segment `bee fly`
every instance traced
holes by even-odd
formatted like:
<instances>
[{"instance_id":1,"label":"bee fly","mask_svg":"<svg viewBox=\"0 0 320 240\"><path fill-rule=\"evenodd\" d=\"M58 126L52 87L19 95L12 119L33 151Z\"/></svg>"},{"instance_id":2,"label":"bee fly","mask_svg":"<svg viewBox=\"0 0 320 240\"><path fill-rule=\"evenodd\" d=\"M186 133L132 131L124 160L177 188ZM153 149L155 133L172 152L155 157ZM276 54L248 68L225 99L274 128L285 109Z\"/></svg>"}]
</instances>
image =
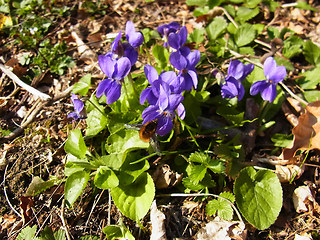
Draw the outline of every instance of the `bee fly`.
<instances>
[{"instance_id":1,"label":"bee fly","mask_svg":"<svg viewBox=\"0 0 320 240\"><path fill-rule=\"evenodd\" d=\"M160 146L158 141L156 137L156 131L158 124L158 119L156 119L151 121L150 121L143 125L140 124L136 125L131 124L133 125L126 124L126 127L129 128L133 129L134 128L138 130L139 128L139 136L141 140L145 142L149 142L154 151L159 155L161 155L160 150Z\"/></svg>"}]
</instances>

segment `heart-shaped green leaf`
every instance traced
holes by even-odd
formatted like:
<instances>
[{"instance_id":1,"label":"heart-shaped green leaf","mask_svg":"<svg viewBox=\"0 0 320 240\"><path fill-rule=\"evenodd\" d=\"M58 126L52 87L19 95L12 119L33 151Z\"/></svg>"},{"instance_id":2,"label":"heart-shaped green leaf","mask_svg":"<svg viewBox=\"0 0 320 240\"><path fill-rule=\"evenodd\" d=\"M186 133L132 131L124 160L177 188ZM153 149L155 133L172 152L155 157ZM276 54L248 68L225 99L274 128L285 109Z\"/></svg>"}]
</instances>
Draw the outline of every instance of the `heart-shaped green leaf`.
<instances>
[{"instance_id":1,"label":"heart-shaped green leaf","mask_svg":"<svg viewBox=\"0 0 320 240\"><path fill-rule=\"evenodd\" d=\"M262 230L267 228L274 223L278 216L282 206L282 190L281 185L277 176L272 171L268 170L263 170L255 171L255 169L251 167L247 167L242 169L239 176L236 180L234 186L234 193L236 197L236 202L238 207L240 211L247 221L258 229Z\"/></svg>"},{"instance_id":2,"label":"heart-shaped green leaf","mask_svg":"<svg viewBox=\"0 0 320 240\"><path fill-rule=\"evenodd\" d=\"M111 189L111 195L114 202L118 209L126 216L133 220L137 221L141 219L146 215L149 210L155 195L155 188L154 183L152 177L147 173L145 172L139 176L132 184L123 186L124 185L119 185L118 187Z\"/></svg>"}]
</instances>

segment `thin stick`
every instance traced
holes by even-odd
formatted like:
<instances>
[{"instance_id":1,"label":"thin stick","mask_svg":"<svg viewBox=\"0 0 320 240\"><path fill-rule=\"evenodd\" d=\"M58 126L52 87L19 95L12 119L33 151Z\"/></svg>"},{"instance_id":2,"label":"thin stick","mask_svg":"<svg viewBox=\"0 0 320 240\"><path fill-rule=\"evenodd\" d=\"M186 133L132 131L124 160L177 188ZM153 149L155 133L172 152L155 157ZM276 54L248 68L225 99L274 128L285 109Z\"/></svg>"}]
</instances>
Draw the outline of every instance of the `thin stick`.
<instances>
[{"instance_id":1,"label":"thin stick","mask_svg":"<svg viewBox=\"0 0 320 240\"><path fill-rule=\"evenodd\" d=\"M87 226L91 217L92 213L94 209L98 203L101 197L104 192L104 191L103 189L98 197L99 198L95 200L92 207L87 220L85 226Z\"/></svg>"},{"instance_id":2,"label":"thin stick","mask_svg":"<svg viewBox=\"0 0 320 240\"><path fill-rule=\"evenodd\" d=\"M60 217L65 231L67 239L70 240L71 240L71 238L68 231L64 217L64 213L65 199L62 200L62 205L61 210Z\"/></svg>"},{"instance_id":3,"label":"thin stick","mask_svg":"<svg viewBox=\"0 0 320 240\"><path fill-rule=\"evenodd\" d=\"M3 185L4 193L6 200L11 209L21 218L23 218L21 214L16 210L15 209L10 202L8 196L6 192L5 182L6 174L8 166L8 164L5 169L5 170L2 183L1 184Z\"/></svg>"},{"instance_id":4,"label":"thin stick","mask_svg":"<svg viewBox=\"0 0 320 240\"><path fill-rule=\"evenodd\" d=\"M19 79L15 74L2 64L0 64L0 68L3 72L4 73L12 80L21 87L25 89L29 92L35 96L40 98L43 100L48 100L52 98L48 95L44 93L43 93L36 89L30 86Z\"/></svg>"},{"instance_id":5,"label":"thin stick","mask_svg":"<svg viewBox=\"0 0 320 240\"><path fill-rule=\"evenodd\" d=\"M174 193L170 194L160 194L155 197L196 197L211 196L222 199L228 202L234 210L236 213L240 221L243 222L241 215L237 209L231 201L225 198L215 194L209 194L211 193L205 194L201 193L195 194L191 194L177 193Z\"/></svg>"},{"instance_id":6,"label":"thin stick","mask_svg":"<svg viewBox=\"0 0 320 240\"><path fill-rule=\"evenodd\" d=\"M110 189L108 189L108 196L109 194L108 199L109 197L108 202L108 206L109 204L108 211L108 216L107 221L108 219L107 224L109 227L111 223L111 198Z\"/></svg>"}]
</instances>

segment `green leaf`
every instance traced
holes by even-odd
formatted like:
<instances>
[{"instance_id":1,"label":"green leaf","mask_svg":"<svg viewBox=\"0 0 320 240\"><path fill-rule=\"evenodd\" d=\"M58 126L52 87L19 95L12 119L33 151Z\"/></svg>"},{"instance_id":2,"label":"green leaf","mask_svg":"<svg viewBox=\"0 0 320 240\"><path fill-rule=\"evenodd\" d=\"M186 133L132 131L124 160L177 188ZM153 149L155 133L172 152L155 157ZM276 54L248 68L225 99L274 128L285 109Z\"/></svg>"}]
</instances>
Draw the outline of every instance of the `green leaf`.
<instances>
[{"instance_id":1,"label":"green leaf","mask_svg":"<svg viewBox=\"0 0 320 240\"><path fill-rule=\"evenodd\" d=\"M302 52L303 41L300 37L293 35L288 38L283 42L284 44L282 52L283 54L286 58L290 58L294 57L298 55Z\"/></svg>"},{"instance_id":2,"label":"green leaf","mask_svg":"<svg viewBox=\"0 0 320 240\"><path fill-rule=\"evenodd\" d=\"M192 42L199 43L203 42L204 40L205 29L201 28L199 29L194 29L194 30L189 36Z\"/></svg>"},{"instance_id":3,"label":"green leaf","mask_svg":"<svg viewBox=\"0 0 320 240\"><path fill-rule=\"evenodd\" d=\"M16 240L21 240L34 239L35 235L37 231L37 226L35 225L32 227L28 226L21 230L21 231L17 237Z\"/></svg>"},{"instance_id":4,"label":"green leaf","mask_svg":"<svg viewBox=\"0 0 320 240\"><path fill-rule=\"evenodd\" d=\"M86 120L87 126L86 131L86 135L87 137L91 137L95 136L101 131L106 128L108 121L108 120L106 117L102 112L100 112L104 110L93 109L88 115Z\"/></svg>"},{"instance_id":5,"label":"green leaf","mask_svg":"<svg viewBox=\"0 0 320 240\"><path fill-rule=\"evenodd\" d=\"M215 215L217 211L218 213L217 215L221 218L228 221L232 219L233 215L233 210L230 204L230 203L225 200L218 198L220 199L216 199L209 201L206 207L206 211L208 215Z\"/></svg>"},{"instance_id":6,"label":"green leaf","mask_svg":"<svg viewBox=\"0 0 320 240\"><path fill-rule=\"evenodd\" d=\"M202 152L193 152L195 153L191 153L188 159L189 159L190 162L203 163L207 163L211 159L210 156Z\"/></svg>"},{"instance_id":7,"label":"green leaf","mask_svg":"<svg viewBox=\"0 0 320 240\"><path fill-rule=\"evenodd\" d=\"M197 6L202 7L207 5L208 4L208 0L186 0L186 4L190 6Z\"/></svg>"},{"instance_id":8,"label":"green leaf","mask_svg":"<svg viewBox=\"0 0 320 240\"><path fill-rule=\"evenodd\" d=\"M186 171L187 171L188 175L190 179L193 183L193 184L197 184L201 181L202 181L207 171L207 168L203 165L202 164L200 165L189 164Z\"/></svg>"},{"instance_id":9,"label":"green leaf","mask_svg":"<svg viewBox=\"0 0 320 240\"><path fill-rule=\"evenodd\" d=\"M306 40L303 46L303 53L305 57L306 60L311 64L316 66L320 64L320 48L315 44L312 41L308 40L307 42Z\"/></svg>"},{"instance_id":10,"label":"green leaf","mask_svg":"<svg viewBox=\"0 0 320 240\"><path fill-rule=\"evenodd\" d=\"M293 137L291 133L290 135L277 133L275 134L271 137L271 139L274 144L274 146L278 147L282 147L285 148L290 144L292 143Z\"/></svg>"},{"instance_id":11,"label":"green leaf","mask_svg":"<svg viewBox=\"0 0 320 240\"><path fill-rule=\"evenodd\" d=\"M241 171L239 176L236 180L234 184L234 194L235 192L237 206L238 206L240 211L247 221L260 230L265 229L269 227L274 223L278 216L282 207L282 190L281 185L277 176L272 171L268 170L261 170L257 171L252 167L247 167L242 170Z\"/></svg>"},{"instance_id":12,"label":"green leaf","mask_svg":"<svg viewBox=\"0 0 320 240\"><path fill-rule=\"evenodd\" d=\"M187 188L186 192L189 192L189 190L194 191L199 191L205 189L211 188L216 186L216 184L209 174L206 174L203 180L198 183L199 184L194 184L194 182L188 177L183 178L182 182L184 186L185 187Z\"/></svg>"},{"instance_id":13,"label":"green leaf","mask_svg":"<svg viewBox=\"0 0 320 240\"><path fill-rule=\"evenodd\" d=\"M221 106L219 106L216 111L217 114L225 118L225 120L229 122L234 125L239 124L244 120L244 112L241 112L237 111L235 107Z\"/></svg>"},{"instance_id":14,"label":"green leaf","mask_svg":"<svg viewBox=\"0 0 320 240\"><path fill-rule=\"evenodd\" d=\"M50 188L55 185L55 183L59 180L55 179L54 179L46 181L42 180L40 177L36 176L32 179L32 181L28 187L25 194L27 196L34 196L44 191L49 188Z\"/></svg>"},{"instance_id":15,"label":"green leaf","mask_svg":"<svg viewBox=\"0 0 320 240\"><path fill-rule=\"evenodd\" d=\"M299 86L303 89L305 90L308 89L315 89L318 85L320 82L320 67L318 67L313 69L305 72L303 74L305 77L303 82L299 82Z\"/></svg>"},{"instance_id":16,"label":"green leaf","mask_svg":"<svg viewBox=\"0 0 320 240\"><path fill-rule=\"evenodd\" d=\"M113 154L105 155L101 156L100 161L102 165L102 166L106 166L114 170L116 170L120 169L121 165L122 165L124 160L125 160L124 155L124 154L119 153L121 154Z\"/></svg>"},{"instance_id":17,"label":"green leaf","mask_svg":"<svg viewBox=\"0 0 320 240\"><path fill-rule=\"evenodd\" d=\"M97 173L95 176L94 181L95 186L96 186L101 189L110 189L118 186L119 184L119 180L117 176L110 168L103 166L98 168Z\"/></svg>"},{"instance_id":18,"label":"green leaf","mask_svg":"<svg viewBox=\"0 0 320 240\"><path fill-rule=\"evenodd\" d=\"M244 46L252 42L256 37L256 30L253 25L247 24L242 24L238 29L235 35L235 40L236 44L240 47Z\"/></svg>"},{"instance_id":19,"label":"green leaf","mask_svg":"<svg viewBox=\"0 0 320 240\"><path fill-rule=\"evenodd\" d=\"M254 8L255 7L263 1L261 0L246 0L245 3L245 5L249 7L250 8Z\"/></svg>"},{"instance_id":20,"label":"green leaf","mask_svg":"<svg viewBox=\"0 0 320 240\"><path fill-rule=\"evenodd\" d=\"M259 14L259 7L253 8L253 9L242 6L241 5L238 9L237 14L237 18L235 19L241 22L245 22L253 18L257 15Z\"/></svg>"},{"instance_id":21,"label":"green leaf","mask_svg":"<svg viewBox=\"0 0 320 240\"><path fill-rule=\"evenodd\" d=\"M51 228L46 226L42 232L41 230L40 237L37 239L42 240L66 240L65 233L66 232L61 229L60 229L53 233L52 229Z\"/></svg>"},{"instance_id":22,"label":"green leaf","mask_svg":"<svg viewBox=\"0 0 320 240\"><path fill-rule=\"evenodd\" d=\"M319 90L313 90L311 91L304 91L303 94L304 98L308 101L306 102L312 103L310 102L318 101L319 99Z\"/></svg>"},{"instance_id":23,"label":"green leaf","mask_svg":"<svg viewBox=\"0 0 320 240\"><path fill-rule=\"evenodd\" d=\"M223 31L227 28L228 24L226 20L223 17L219 16L217 17L215 17L213 21L206 27L206 31L210 40L215 40L219 35L223 33Z\"/></svg>"},{"instance_id":24,"label":"green leaf","mask_svg":"<svg viewBox=\"0 0 320 240\"><path fill-rule=\"evenodd\" d=\"M150 208L155 195L155 188L152 177L147 173L145 172L139 176L136 181L129 185L124 186L120 185L118 187L111 189L111 195L114 202L118 209L126 216L133 220L138 221L146 215Z\"/></svg>"},{"instance_id":25,"label":"green leaf","mask_svg":"<svg viewBox=\"0 0 320 240\"><path fill-rule=\"evenodd\" d=\"M86 156L87 148L86 146L82 135L80 129L75 129L70 132L70 133L64 147L65 152L71 154L79 159L84 159Z\"/></svg>"},{"instance_id":26,"label":"green leaf","mask_svg":"<svg viewBox=\"0 0 320 240\"><path fill-rule=\"evenodd\" d=\"M124 239L129 240L135 240L135 239L129 230L123 225L111 225L104 228L103 227L103 232L105 233L108 240Z\"/></svg>"},{"instance_id":27,"label":"green leaf","mask_svg":"<svg viewBox=\"0 0 320 240\"><path fill-rule=\"evenodd\" d=\"M318 10L307 3L307 2L301 0L299 1L298 1L296 6L294 6L301 9L308 10L316 11Z\"/></svg>"},{"instance_id":28,"label":"green leaf","mask_svg":"<svg viewBox=\"0 0 320 240\"><path fill-rule=\"evenodd\" d=\"M234 193L233 195L231 192L223 192L219 194L219 196L227 199L231 202L234 203L235 199Z\"/></svg>"},{"instance_id":29,"label":"green leaf","mask_svg":"<svg viewBox=\"0 0 320 240\"><path fill-rule=\"evenodd\" d=\"M81 95L82 96L86 95L90 87L91 83L91 74L87 74L81 78L78 82L73 85L73 89L72 92L76 94L77 93Z\"/></svg>"},{"instance_id":30,"label":"green leaf","mask_svg":"<svg viewBox=\"0 0 320 240\"><path fill-rule=\"evenodd\" d=\"M90 175L88 172L84 171L77 171L79 172L75 172L68 177L65 184L65 191L64 189L65 195L65 199L70 207L71 206L72 206L77 199L79 197L86 186L89 179Z\"/></svg>"},{"instance_id":31,"label":"green leaf","mask_svg":"<svg viewBox=\"0 0 320 240\"><path fill-rule=\"evenodd\" d=\"M149 143L144 142L140 139L138 131L134 130L125 129L121 129L121 130L112 134L108 137L107 142L106 150L110 153L123 153L131 151L138 149L145 149L149 147Z\"/></svg>"},{"instance_id":32,"label":"green leaf","mask_svg":"<svg viewBox=\"0 0 320 240\"><path fill-rule=\"evenodd\" d=\"M169 60L169 54L168 49L160 45L155 45L152 50L152 54L154 57L156 61L156 69L160 71L164 69L166 67Z\"/></svg>"},{"instance_id":33,"label":"green leaf","mask_svg":"<svg viewBox=\"0 0 320 240\"><path fill-rule=\"evenodd\" d=\"M143 157L138 153L136 152L131 152L127 154L126 158L119 171L118 178L119 176L120 184L123 185L128 185L133 183L139 176L150 168L149 162L146 160L133 164L132 163Z\"/></svg>"},{"instance_id":34,"label":"green leaf","mask_svg":"<svg viewBox=\"0 0 320 240\"><path fill-rule=\"evenodd\" d=\"M223 162L221 160L217 159L210 159L206 166L209 169L213 172L219 174L225 173L225 166Z\"/></svg>"}]
</instances>

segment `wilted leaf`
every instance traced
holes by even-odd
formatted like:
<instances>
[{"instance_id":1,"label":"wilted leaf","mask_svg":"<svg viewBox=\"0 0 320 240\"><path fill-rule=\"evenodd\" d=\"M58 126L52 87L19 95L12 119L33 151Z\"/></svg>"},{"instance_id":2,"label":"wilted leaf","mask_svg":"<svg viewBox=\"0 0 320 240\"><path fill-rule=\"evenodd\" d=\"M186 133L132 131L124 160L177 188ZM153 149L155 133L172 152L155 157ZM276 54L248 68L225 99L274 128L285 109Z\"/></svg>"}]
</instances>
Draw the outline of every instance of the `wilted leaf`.
<instances>
[{"instance_id":1,"label":"wilted leaf","mask_svg":"<svg viewBox=\"0 0 320 240\"><path fill-rule=\"evenodd\" d=\"M291 148L285 148L282 153L284 159L290 160L289 159L293 158L297 150L301 150L320 149L320 132L319 134L320 128L320 101L315 101L317 102L309 103L306 107L306 112L300 116L298 120L299 122L297 126L293 128L292 132L294 136L294 140Z\"/></svg>"},{"instance_id":2,"label":"wilted leaf","mask_svg":"<svg viewBox=\"0 0 320 240\"><path fill-rule=\"evenodd\" d=\"M284 183L285 182L290 182L291 180L300 178L300 177L303 173L305 168L304 165L300 167L301 166L295 165L290 165L292 164L284 166L278 165L274 166L276 167L275 173L278 177L280 182Z\"/></svg>"},{"instance_id":3,"label":"wilted leaf","mask_svg":"<svg viewBox=\"0 0 320 240\"><path fill-rule=\"evenodd\" d=\"M174 186L176 184L182 180L182 174L180 174L171 170L169 165L165 164L163 165L159 165L156 169L152 176L153 179L156 187L158 189L162 189Z\"/></svg>"},{"instance_id":4,"label":"wilted leaf","mask_svg":"<svg viewBox=\"0 0 320 240\"><path fill-rule=\"evenodd\" d=\"M216 218L208 223L201 229L199 231L196 235L195 239L203 240L206 239L221 239L228 240L235 239L232 237L239 237L236 239L245 239L245 226L243 222L230 221L220 220L218 216Z\"/></svg>"},{"instance_id":5,"label":"wilted leaf","mask_svg":"<svg viewBox=\"0 0 320 240\"><path fill-rule=\"evenodd\" d=\"M315 201L314 197L312 195L310 188L307 186L300 186L294 190L293 197L293 199L294 207L297 213L306 212L312 209L313 209L313 204Z\"/></svg>"}]
</instances>

